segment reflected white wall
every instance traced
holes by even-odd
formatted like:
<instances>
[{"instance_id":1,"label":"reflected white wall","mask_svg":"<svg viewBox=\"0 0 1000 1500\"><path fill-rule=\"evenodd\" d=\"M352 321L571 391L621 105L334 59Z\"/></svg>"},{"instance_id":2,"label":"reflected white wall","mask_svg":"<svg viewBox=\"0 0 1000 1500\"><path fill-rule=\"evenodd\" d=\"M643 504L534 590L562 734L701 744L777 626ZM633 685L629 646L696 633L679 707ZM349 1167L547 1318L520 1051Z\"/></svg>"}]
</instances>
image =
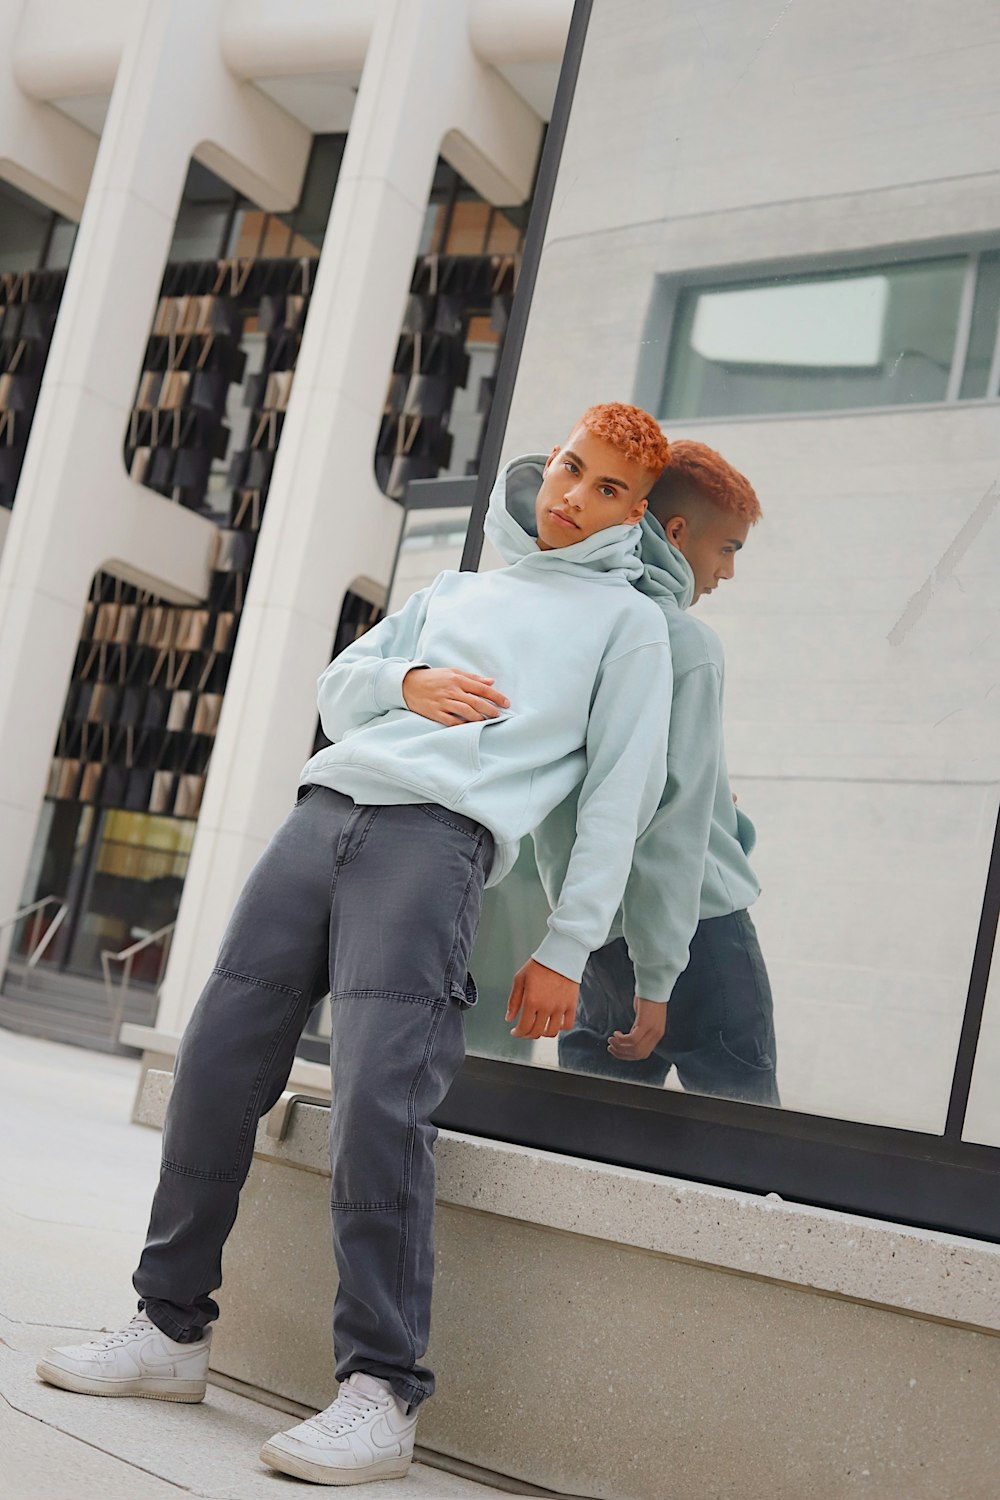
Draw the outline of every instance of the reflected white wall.
<instances>
[{"instance_id":1,"label":"reflected white wall","mask_svg":"<svg viewBox=\"0 0 1000 1500\"><path fill-rule=\"evenodd\" d=\"M782 1099L789 1107L937 1132L944 1120L1000 790L1000 402L849 415L673 424L667 434L708 441L753 480L766 514L728 586L699 609L723 638L728 658L727 731L732 782L761 835L754 858L765 892L754 913L774 986ZM606 399L649 399L648 371L666 354L654 294L657 277L726 279L727 271L816 264L835 254L871 251L872 261L1000 239L1000 138L992 124L1000 45L995 7L978 0L945 10L928 0L901 9L805 4L780 10L759 0L731 0L708 9L692 0L658 11L635 0L596 0L505 443L505 454L549 448L588 404ZM981 1096L976 1128L1000 1138L1000 1105Z\"/></svg>"}]
</instances>

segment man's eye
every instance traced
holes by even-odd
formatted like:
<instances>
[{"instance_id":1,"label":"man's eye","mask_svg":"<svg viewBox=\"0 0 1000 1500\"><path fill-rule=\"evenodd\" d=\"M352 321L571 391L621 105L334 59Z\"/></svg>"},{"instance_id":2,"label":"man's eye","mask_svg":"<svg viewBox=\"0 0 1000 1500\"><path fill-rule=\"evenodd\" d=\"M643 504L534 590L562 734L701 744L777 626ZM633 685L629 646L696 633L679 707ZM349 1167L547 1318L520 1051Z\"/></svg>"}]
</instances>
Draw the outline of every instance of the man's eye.
<instances>
[{"instance_id":1,"label":"man's eye","mask_svg":"<svg viewBox=\"0 0 1000 1500\"><path fill-rule=\"evenodd\" d=\"M605 486L601 488L601 493L607 498L615 498L617 492L611 487Z\"/></svg>"},{"instance_id":2,"label":"man's eye","mask_svg":"<svg viewBox=\"0 0 1000 1500\"><path fill-rule=\"evenodd\" d=\"M570 460L564 460L564 467L572 473L577 473L576 467Z\"/></svg>"}]
</instances>

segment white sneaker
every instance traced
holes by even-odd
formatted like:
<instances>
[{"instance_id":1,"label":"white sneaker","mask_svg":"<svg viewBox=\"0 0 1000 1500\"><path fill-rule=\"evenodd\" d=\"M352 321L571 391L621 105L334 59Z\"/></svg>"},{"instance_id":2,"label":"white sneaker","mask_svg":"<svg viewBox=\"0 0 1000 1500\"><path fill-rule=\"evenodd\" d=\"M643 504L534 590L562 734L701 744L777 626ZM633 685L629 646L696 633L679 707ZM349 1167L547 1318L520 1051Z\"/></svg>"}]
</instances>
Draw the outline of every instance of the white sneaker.
<instances>
[{"instance_id":1,"label":"white sneaker","mask_svg":"<svg viewBox=\"0 0 1000 1500\"><path fill-rule=\"evenodd\" d=\"M37 1367L37 1374L46 1382L76 1393L104 1396L131 1396L190 1403L200 1402L205 1396L211 1333L208 1329L200 1341L186 1344L169 1339L141 1311L121 1330L83 1344L52 1348Z\"/></svg>"},{"instance_id":2,"label":"white sneaker","mask_svg":"<svg viewBox=\"0 0 1000 1500\"><path fill-rule=\"evenodd\" d=\"M404 1477L411 1463L418 1413L406 1416L406 1403L396 1396L387 1382L357 1371L341 1384L336 1400L327 1409L286 1432L279 1433L262 1447L261 1460L283 1473L322 1484L343 1485L363 1483L372 1480Z\"/></svg>"}]
</instances>

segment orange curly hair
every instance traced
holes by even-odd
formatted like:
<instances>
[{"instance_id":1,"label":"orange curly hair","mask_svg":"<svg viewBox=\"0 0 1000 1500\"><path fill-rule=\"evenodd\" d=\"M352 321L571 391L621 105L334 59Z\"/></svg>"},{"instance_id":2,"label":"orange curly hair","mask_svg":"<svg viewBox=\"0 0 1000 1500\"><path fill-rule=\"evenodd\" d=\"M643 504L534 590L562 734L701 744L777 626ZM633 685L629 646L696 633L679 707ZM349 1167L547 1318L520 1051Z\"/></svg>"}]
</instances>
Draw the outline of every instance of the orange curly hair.
<instances>
[{"instance_id":1,"label":"orange curly hair","mask_svg":"<svg viewBox=\"0 0 1000 1500\"><path fill-rule=\"evenodd\" d=\"M761 519L762 511L755 492L746 477L736 470L715 450L704 444L689 440L679 440L670 444L670 461L649 495L649 509L662 526L676 515L686 514L685 502L693 494L730 513L736 514L753 526Z\"/></svg>"},{"instance_id":2,"label":"orange curly hair","mask_svg":"<svg viewBox=\"0 0 1000 1500\"><path fill-rule=\"evenodd\" d=\"M658 476L670 461L672 451L656 420L647 412L637 407L621 403L606 403L593 406L584 412L576 425L585 427L593 436L617 449L628 461L636 463Z\"/></svg>"}]
</instances>

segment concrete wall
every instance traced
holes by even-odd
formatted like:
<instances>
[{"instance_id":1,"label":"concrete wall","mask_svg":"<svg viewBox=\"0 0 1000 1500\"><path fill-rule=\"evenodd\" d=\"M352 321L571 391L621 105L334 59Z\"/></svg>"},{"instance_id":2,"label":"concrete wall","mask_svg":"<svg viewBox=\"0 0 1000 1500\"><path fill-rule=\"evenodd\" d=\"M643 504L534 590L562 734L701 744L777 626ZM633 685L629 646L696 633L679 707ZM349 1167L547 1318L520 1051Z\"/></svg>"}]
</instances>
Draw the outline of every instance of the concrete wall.
<instances>
[{"instance_id":1,"label":"concrete wall","mask_svg":"<svg viewBox=\"0 0 1000 1500\"><path fill-rule=\"evenodd\" d=\"M766 514L728 586L699 608L727 647L727 733L733 786L760 833L756 862L765 892L754 912L775 990L781 1097L793 1108L935 1132L943 1123L1000 790L1000 595L998 579L1000 402L901 411L670 425L668 436L694 436L719 448L753 480ZM606 398L652 400L670 329L657 316L657 278L726 279L733 271L819 263L834 255L889 256L1000 242L1000 138L991 123L1000 45L997 9L983 0L944 9L928 0L903 7L743 4L645 6L637 0L596 0L508 426L506 453L551 447L585 405ZM977 1130L1000 1139L1000 1106L983 1085L977 1097Z\"/></svg>"},{"instance_id":2,"label":"concrete wall","mask_svg":"<svg viewBox=\"0 0 1000 1500\"><path fill-rule=\"evenodd\" d=\"M558 1492L617 1500L850 1500L994 1500L1000 1447L1000 1248L582 1161L444 1132L438 1144L437 1274L430 1360L439 1389L422 1414L417 1439L424 1447ZM212 1358L214 1371L312 1408L327 1405L333 1390L329 1310L337 1284L329 1244L328 1109L299 1104L279 1142L262 1125L236 1228L227 1244ZM166 1074L151 1074L140 1104L140 1119L160 1124L170 1086Z\"/></svg>"}]
</instances>

